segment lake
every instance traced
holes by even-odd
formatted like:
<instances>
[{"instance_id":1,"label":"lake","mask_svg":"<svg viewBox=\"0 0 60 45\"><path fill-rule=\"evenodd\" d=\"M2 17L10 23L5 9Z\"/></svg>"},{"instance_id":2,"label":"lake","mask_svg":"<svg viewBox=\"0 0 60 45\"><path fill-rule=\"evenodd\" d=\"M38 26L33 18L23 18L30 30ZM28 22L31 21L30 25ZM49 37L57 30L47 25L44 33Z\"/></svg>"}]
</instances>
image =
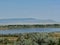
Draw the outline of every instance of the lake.
<instances>
[{"instance_id":1,"label":"lake","mask_svg":"<svg viewBox=\"0 0 60 45\"><path fill-rule=\"evenodd\" d=\"M10 34L8 33L12 34L17 33L29 32L51 32L60 31L60 28L22 28L20 29L16 29L4 30L0 30L0 34Z\"/></svg>"}]
</instances>

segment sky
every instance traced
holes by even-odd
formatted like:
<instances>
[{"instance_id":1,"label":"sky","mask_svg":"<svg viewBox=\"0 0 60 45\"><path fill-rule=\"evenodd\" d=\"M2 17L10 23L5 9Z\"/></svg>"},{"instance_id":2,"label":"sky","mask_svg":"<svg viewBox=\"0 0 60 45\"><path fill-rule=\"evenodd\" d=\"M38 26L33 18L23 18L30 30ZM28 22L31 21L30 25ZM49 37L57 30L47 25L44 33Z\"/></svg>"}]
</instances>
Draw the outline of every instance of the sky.
<instances>
[{"instance_id":1,"label":"sky","mask_svg":"<svg viewBox=\"0 0 60 45\"><path fill-rule=\"evenodd\" d=\"M31 18L44 19L49 19L54 20L58 22L60 22L60 0L0 0L0 19L13 18Z\"/></svg>"}]
</instances>

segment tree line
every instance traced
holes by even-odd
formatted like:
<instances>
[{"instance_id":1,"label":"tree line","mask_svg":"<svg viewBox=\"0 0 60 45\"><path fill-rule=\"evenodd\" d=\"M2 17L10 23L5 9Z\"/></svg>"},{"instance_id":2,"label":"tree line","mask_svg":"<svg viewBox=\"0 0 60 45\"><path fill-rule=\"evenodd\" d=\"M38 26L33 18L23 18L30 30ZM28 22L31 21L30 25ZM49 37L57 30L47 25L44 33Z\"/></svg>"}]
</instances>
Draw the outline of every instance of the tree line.
<instances>
[{"instance_id":1,"label":"tree line","mask_svg":"<svg viewBox=\"0 0 60 45\"><path fill-rule=\"evenodd\" d=\"M60 24L51 24L41 25L35 24L37 25L2 25L1 24L0 29L12 29L23 28L50 28L48 27L53 28L60 28Z\"/></svg>"}]
</instances>

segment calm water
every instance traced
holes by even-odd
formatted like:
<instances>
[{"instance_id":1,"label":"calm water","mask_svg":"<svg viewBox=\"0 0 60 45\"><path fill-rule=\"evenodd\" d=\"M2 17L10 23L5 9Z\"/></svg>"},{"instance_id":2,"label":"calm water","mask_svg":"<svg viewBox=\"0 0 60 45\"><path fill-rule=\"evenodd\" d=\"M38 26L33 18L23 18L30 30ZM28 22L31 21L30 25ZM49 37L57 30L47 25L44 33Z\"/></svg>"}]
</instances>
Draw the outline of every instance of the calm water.
<instances>
[{"instance_id":1,"label":"calm water","mask_svg":"<svg viewBox=\"0 0 60 45\"><path fill-rule=\"evenodd\" d=\"M0 34L5 34L12 33L10 34L16 33L27 32L49 32L60 31L60 28L24 28L22 29L18 29L6 30L0 30Z\"/></svg>"}]
</instances>

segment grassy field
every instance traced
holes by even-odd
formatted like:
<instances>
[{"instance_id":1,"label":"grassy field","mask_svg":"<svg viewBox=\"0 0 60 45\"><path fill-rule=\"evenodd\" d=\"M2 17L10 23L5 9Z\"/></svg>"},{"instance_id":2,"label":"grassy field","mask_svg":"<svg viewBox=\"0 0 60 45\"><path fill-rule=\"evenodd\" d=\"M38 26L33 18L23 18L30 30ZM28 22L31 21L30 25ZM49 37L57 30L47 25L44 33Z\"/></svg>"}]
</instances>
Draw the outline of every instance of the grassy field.
<instances>
[{"instance_id":1,"label":"grassy field","mask_svg":"<svg viewBox=\"0 0 60 45\"><path fill-rule=\"evenodd\" d=\"M9 44L0 44L1 45L13 45L15 44L11 44L7 43Z\"/></svg>"},{"instance_id":2,"label":"grassy field","mask_svg":"<svg viewBox=\"0 0 60 45\"><path fill-rule=\"evenodd\" d=\"M40 45L40 43L38 43L39 42L38 40L40 40L42 44L42 39L43 41L46 41L46 44L45 45L49 45L50 43L57 43L55 45L58 45L58 43L60 38L60 32L33 32L33 33L20 33L20 34L17 34L17 37L14 36L10 36L8 35L8 36L0 37L0 45L14 45L15 44L15 45L33 45L34 44L35 45L36 44L36 45ZM50 42L50 41L52 41ZM23 44L23 43L25 43ZM51 44L51 45L53 45ZM33 40L34 40L34 41ZM33 42L32 41L33 41ZM34 43L33 43L34 42ZM44 43L43 44L44 44Z\"/></svg>"}]
</instances>

